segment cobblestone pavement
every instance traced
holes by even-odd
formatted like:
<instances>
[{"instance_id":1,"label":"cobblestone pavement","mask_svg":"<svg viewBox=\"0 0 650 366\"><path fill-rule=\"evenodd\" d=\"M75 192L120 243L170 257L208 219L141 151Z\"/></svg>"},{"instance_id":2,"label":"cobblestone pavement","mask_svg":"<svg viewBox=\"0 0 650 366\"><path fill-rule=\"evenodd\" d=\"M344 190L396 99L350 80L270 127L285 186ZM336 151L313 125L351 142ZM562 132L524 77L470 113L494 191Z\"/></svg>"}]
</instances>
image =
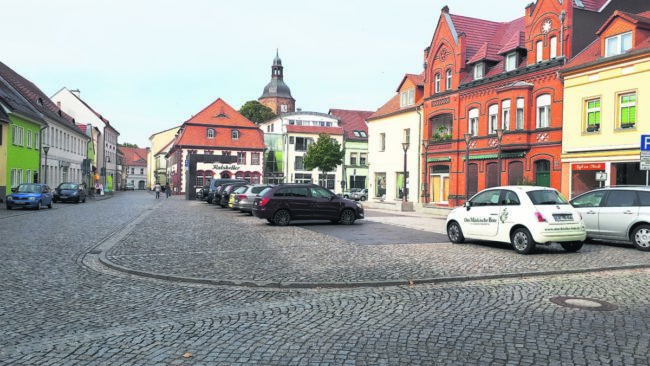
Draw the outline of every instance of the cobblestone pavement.
<instances>
[{"instance_id":1,"label":"cobblestone pavement","mask_svg":"<svg viewBox=\"0 0 650 366\"><path fill-rule=\"evenodd\" d=\"M326 227L310 223L282 228L267 225L265 221L179 198L155 200L149 192L128 192L84 205L56 205L54 210L0 212L1 297L0 302L0 365L67 365L424 365L509 364L648 365L650 340L650 270L646 268L650 255L622 245L588 245L579 253L569 254L552 247L530 256L519 256L506 246L475 243L455 246L441 240L421 243L422 231L402 226L385 227L371 216L350 227ZM202 279L223 280L225 276L234 281L257 281L269 283L370 282L374 285L343 288L296 288L215 285ZM347 234L336 230L378 230L402 232L403 242L393 240L400 235L381 235L374 244L346 241ZM443 279L448 276L474 280L381 286L381 282L404 281L413 278ZM640 268L543 275L544 271L627 266ZM102 260L133 270L159 274L152 278L105 266ZM172 281L166 275L196 278L194 282ZM430 237L440 239L432 227ZM412 222L432 219L413 217ZM479 276L500 274L491 279ZM539 271L535 276L520 275Z\"/></svg>"}]
</instances>

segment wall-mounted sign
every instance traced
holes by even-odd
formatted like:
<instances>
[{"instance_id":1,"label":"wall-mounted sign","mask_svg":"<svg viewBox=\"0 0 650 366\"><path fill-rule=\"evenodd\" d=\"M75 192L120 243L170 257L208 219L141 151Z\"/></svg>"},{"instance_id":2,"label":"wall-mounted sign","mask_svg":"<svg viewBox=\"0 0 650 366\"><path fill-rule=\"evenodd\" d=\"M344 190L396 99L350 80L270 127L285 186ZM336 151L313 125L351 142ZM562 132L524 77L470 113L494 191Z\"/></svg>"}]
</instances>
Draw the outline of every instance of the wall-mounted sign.
<instances>
[{"instance_id":1,"label":"wall-mounted sign","mask_svg":"<svg viewBox=\"0 0 650 366\"><path fill-rule=\"evenodd\" d=\"M215 170L239 170L240 168L241 167L234 164L229 165L223 164L214 164L213 166Z\"/></svg>"},{"instance_id":2,"label":"wall-mounted sign","mask_svg":"<svg viewBox=\"0 0 650 366\"><path fill-rule=\"evenodd\" d=\"M605 163L582 163L580 164L572 164L572 170L605 170Z\"/></svg>"},{"instance_id":3,"label":"wall-mounted sign","mask_svg":"<svg viewBox=\"0 0 650 366\"><path fill-rule=\"evenodd\" d=\"M608 173L599 171L600 172L596 172L596 178L595 176L596 181L607 181L607 174Z\"/></svg>"}]
</instances>

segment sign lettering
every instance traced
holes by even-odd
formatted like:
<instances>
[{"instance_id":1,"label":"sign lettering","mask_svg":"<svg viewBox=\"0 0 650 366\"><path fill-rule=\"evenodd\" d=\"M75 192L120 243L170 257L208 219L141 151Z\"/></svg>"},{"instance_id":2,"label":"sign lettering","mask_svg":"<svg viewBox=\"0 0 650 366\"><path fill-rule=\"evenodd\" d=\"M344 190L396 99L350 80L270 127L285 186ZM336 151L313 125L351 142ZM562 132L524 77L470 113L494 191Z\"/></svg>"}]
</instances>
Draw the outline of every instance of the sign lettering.
<instances>
[{"instance_id":1,"label":"sign lettering","mask_svg":"<svg viewBox=\"0 0 650 366\"><path fill-rule=\"evenodd\" d=\"M605 163L585 163L583 164L572 164L572 170L605 170Z\"/></svg>"},{"instance_id":2,"label":"sign lettering","mask_svg":"<svg viewBox=\"0 0 650 366\"><path fill-rule=\"evenodd\" d=\"M240 168L241 167L234 164L230 165L222 164L214 164L213 167L217 170L239 170Z\"/></svg>"}]
</instances>

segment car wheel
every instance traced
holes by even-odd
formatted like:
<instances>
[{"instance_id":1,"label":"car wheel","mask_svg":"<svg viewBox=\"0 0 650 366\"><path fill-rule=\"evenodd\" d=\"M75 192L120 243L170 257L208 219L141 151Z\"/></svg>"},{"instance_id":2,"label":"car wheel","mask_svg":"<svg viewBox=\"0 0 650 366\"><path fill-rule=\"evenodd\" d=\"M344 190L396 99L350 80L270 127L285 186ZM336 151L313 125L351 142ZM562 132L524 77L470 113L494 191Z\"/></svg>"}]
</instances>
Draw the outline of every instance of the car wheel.
<instances>
[{"instance_id":1,"label":"car wheel","mask_svg":"<svg viewBox=\"0 0 650 366\"><path fill-rule=\"evenodd\" d=\"M533 239L532 236L528 230L524 228L519 228L514 231L511 238L512 245L515 251L520 254L527 254L531 253L534 249L536 244Z\"/></svg>"},{"instance_id":2,"label":"car wheel","mask_svg":"<svg viewBox=\"0 0 650 366\"><path fill-rule=\"evenodd\" d=\"M355 222L356 218L355 213L350 209L345 209L341 214L340 220L339 222L344 225L351 225Z\"/></svg>"},{"instance_id":3,"label":"car wheel","mask_svg":"<svg viewBox=\"0 0 650 366\"><path fill-rule=\"evenodd\" d=\"M36 210L40 210L41 208L42 202L40 201L38 201L36 206L35 209Z\"/></svg>"},{"instance_id":4,"label":"car wheel","mask_svg":"<svg viewBox=\"0 0 650 366\"><path fill-rule=\"evenodd\" d=\"M12 208L12 206L6 205L6 210L11 210Z\"/></svg>"},{"instance_id":5,"label":"car wheel","mask_svg":"<svg viewBox=\"0 0 650 366\"><path fill-rule=\"evenodd\" d=\"M449 239L452 243L459 244L463 243L465 240L462 230L458 223L455 221L451 221L453 222L450 222L447 228L447 234Z\"/></svg>"},{"instance_id":6,"label":"car wheel","mask_svg":"<svg viewBox=\"0 0 650 366\"><path fill-rule=\"evenodd\" d=\"M561 243L561 246L568 252L576 252L582 248L583 246L583 242L578 241L576 242L567 242Z\"/></svg>"},{"instance_id":7,"label":"car wheel","mask_svg":"<svg viewBox=\"0 0 650 366\"><path fill-rule=\"evenodd\" d=\"M52 202L51 201L47 206L49 210L50 209L53 207Z\"/></svg>"},{"instance_id":8,"label":"car wheel","mask_svg":"<svg viewBox=\"0 0 650 366\"><path fill-rule=\"evenodd\" d=\"M278 211L274 214L273 221L276 225L281 226L286 226L290 223L290 219L291 219L289 211L283 209Z\"/></svg>"},{"instance_id":9,"label":"car wheel","mask_svg":"<svg viewBox=\"0 0 650 366\"><path fill-rule=\"evenodd\" d=\"M645 225L645 224L637 227L633 232L631 238L634 245L638 250L645 251L650 251L650 225Z\"/></svg>"},{"instance_id":10,"label":"car wheel","mask_svg":"<svg viewBox=\"0 0 650 366\"><path fill-rule=\"evenodd\" d=\"M364 201L368 198L366 196L362 196L360 199L362 201Z\"/></svg>"},{"instance_id":11,"label":"car wheel","mask_svg":"<svg viewBox=\"0 0 650 366\"><path fill-rule=\"evenodd\" d=\"M78 204L82 201L81 200L80 197L77 197L75 203Z\"/></svg>"}]
</instances>

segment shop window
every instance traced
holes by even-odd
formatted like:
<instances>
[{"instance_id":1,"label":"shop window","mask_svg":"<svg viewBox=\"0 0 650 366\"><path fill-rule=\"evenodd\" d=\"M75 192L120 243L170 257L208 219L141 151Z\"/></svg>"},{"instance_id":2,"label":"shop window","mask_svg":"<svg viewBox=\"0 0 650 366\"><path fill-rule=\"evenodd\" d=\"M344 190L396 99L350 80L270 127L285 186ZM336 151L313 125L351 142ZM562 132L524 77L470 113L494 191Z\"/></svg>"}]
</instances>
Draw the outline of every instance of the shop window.
<instances>
[{"instance_id":1,"label":"shop window","mask_svg":"<svg viewBox=\"0 0 650 366\"><path fill-rule=\"evenodd\" d=\"M618 123L618 127L622 129L630 128L634 128L636 124L636 102L637 100L635 92L631 93L619 94Z\"/></svg>"}]
</instances>

